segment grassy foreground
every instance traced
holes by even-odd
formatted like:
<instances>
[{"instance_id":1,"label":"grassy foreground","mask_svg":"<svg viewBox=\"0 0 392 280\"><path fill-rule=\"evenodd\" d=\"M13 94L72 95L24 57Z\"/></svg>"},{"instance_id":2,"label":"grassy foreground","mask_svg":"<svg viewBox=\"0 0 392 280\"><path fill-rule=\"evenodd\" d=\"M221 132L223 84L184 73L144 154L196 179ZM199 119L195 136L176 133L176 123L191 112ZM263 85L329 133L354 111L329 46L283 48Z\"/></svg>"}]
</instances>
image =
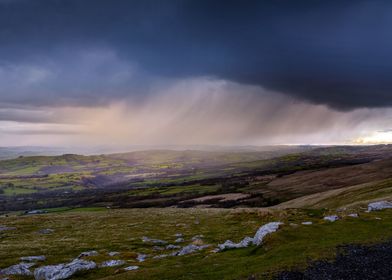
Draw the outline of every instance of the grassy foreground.
<instances>
[{"instance_id":1,"label":"grassy foreground","mask_svg":"<svg viewBox=\"0 0 392 280\"><path fill-rule=\"evenodd\" d=\"M392 210L368 213L360 212L360 218L343 217L348 213L339 213L344 219L331 223L322 220L323 215L329 213L325 210L277 210L243 209L129 209L120 210L92 208L60 211L41 215L0 217L0 224L17 229L0 232L0 269L20 262L19 257L33 255L44 255L48 258L44 264L55 264L68 261L79 255L82 251L93 250L100 251L100 256L90 258L98 262L111 259L127 260L127 265L139 265L140 269L136 271L126 272L118 268L102 268L80 274L72 279L245 279L254 274L260 279L268 278L279 270L291 267L304 267L308 261L312 259L333 257L336 251L336 246L349 243L372 243L392 238ZM180 245L190 244L193 236L202 234L204 243L212 247L192 255L172 257L161 259L148 259L143 263L136 262L137 253L144 253L152 256L166 253L154 251L153 246L142 242L141 237L146 236L165 240L173 244L176 233L183 233L185 242ZM217 253L210 252L219 243L223 243L227 238L237 242L246 236L253 236L258 227L270 221L281 221L285 223L279 231L267 237L263 246L233 250ZM54 233L45 235L40 234L36 231L46 228L54 229ZM119 251L120 255L111 258L106 254L111 251ZM299 224L303 221L313 221L313 225L307 226ZM12 279L30 279L28 278L10 278Z\"/></svg>"}]
</instances>

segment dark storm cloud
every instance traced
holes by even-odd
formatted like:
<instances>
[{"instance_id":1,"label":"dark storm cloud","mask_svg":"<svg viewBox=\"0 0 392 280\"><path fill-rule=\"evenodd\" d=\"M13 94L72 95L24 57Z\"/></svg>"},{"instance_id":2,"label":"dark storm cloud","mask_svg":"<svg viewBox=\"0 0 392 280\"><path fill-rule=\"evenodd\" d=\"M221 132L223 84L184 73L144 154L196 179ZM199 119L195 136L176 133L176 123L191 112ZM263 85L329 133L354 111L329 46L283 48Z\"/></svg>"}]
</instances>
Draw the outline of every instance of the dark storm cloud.
<instances>
[{"instance_id":1,"label":"dark storm cloud","mask_svg":"<svg viewBox=\"0 0 392 280\"><path fill-rule=\"evenodd\" d=\"M39 102L46 100L56 100L57 95L70 95L73 99L86 96L93 100L95 94L104 99L116 94L136 94L135 85L147 76L180 78L184 77L209 76L241 83L257 85L317 103L326 104L337 108L348 109L359 107L379 107L392 105L392 52L392 2L371 0L367 1L216 1L198 0L184 1L68 0L2 0L0 4L0 77L3 68L3 79L0 88L0 96L7 101L15 100L15 91L24 98L30 93L29 99ZM111 50L116 55L107 68L105 62L92 69L86 68L79 69L79 63L71 64L73 53L79 62L78 54L98 49ZM19 87L20 81L16 78L6 85L10 75L18 75L19 71L28 71L27 80L33 75L34 86L26 85ZM145 74L135 79L127 76L129 64ZM117 73L117 65L120 69L120 78L113 77L107 70ZM6 74L9 68L15 70L15 74ZM107 76L111 77L110 82L106 81Z\"/></svg>"}]
</instances>

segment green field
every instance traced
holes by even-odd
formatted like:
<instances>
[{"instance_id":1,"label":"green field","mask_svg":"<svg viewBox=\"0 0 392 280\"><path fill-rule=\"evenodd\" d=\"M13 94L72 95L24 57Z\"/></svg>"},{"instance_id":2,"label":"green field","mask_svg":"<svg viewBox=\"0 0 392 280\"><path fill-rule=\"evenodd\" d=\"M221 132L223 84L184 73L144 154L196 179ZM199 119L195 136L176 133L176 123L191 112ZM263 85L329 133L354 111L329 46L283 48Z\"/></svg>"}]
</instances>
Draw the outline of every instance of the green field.
<instances>
[{"instance_id":1,"label":"green field","mask_svg":"<svg viewBox=\"0 0 392 280\"><path fill-rule=\"evenodd\" d=\"M392 237L392 210L367 213L360 212L360 218L347 217L348 210L339 213L343 219L333 223L322 221L323 214L335 212L331 210L300 210L232 209L131 209L117 210L93 208L81 209L67 209L63 208L48 214L25 216L12 215L0 218L0 224L18 228L0 233L0 267L4 267L17 263L20 257L32 255L46 255L48 260L43 264L54 264L69 261L79 255L82 251L95 250L99 251L99 256L90 258L98 263L110 259L121 259L127 261L126 265L139 265L141 269L131 272L126 272L118 268L102 268L80 274L71 279L246 279L251 275L256 275L261 279L271 276L282 269L294 267L300 268L305 266L310 259L329 258L334 256L337 245L352 243L369 243L382 241ZM141 242L142 235L174 243L176 233L183 233L185 241L179 245L189 245L193 236L202 234L204 244L211 244L211 248L189 255L155 259L150 258L164 252L154 250L152 245ZM237 242L246 236L253 236L258 227L270 221L280 221L285 222L281 229L267 237L261 247L253 247L225 251L217 253L211 252L218 244L230 239ZM152 256L140 264L136 259L137 253L143 253ZM46 228L54 229L54 233L43 235L37 232ZM110 251L117 251L121 254L113 258L106 255ZM307 226L299 224L303 221L313 221L313 225Z\"/></svg>"}]
</instances>

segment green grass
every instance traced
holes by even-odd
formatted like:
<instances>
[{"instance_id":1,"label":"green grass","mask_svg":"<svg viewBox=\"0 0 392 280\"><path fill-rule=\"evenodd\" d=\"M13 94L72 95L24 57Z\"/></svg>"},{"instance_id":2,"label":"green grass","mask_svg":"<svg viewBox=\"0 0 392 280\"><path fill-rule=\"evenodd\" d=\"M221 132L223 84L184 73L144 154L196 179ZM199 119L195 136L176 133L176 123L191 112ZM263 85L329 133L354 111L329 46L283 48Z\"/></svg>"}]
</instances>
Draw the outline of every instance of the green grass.
<instances>
[{"instance_id":1,"label":"green grass","mask_svg":"<svg viewBox=\"0 0 392 280\"><path fill-rule=\"evenodd\" d=\"M90 250L98 250L101 256L92 258L98 262L110 259L106 253L110 251L118 251L122 254L117 258L126 260L128 265L140 265L140 270L132 272L116 271L116 269L99 269L80 275L74 279L244 279L253 274L264 277L282 269L293 267L304 267L309 259L332 258L336 251L336 246L349 243L368 243L384 241L392 237L392 211L361 213L361 217L357 219L346 217L334 223L325 222L321 219L327 210L296 210L276 211L241 209L226 210L222 209L135 209L119 210L100 208L75 209L61 208L56 212L42 215L0 217L0 224L17 227L15 231L0 232L0 268L17 263L20 256L45 254L48 259L44 264L53 264L69 261L83 251ZM214 245L211 249L228 239L238 242L245 236L253 236L258 227L270 221L282 221L286 224L278 231L267 238L263 246L213 253L208 249L193 255L155 260L151 259L139 264L135 259L136 253L161 254L153 250L153 246L143 243L140 238L144 236L162 239L173 242L175 233L183 233L188 245L193 235L203 234L205 243ZM44 228L53 228L55 232L49 235L41 235L36 232ZM298 224L306 220L315 222L312 226L290 226L290 222Z\"/></svg>"}]
</instances>

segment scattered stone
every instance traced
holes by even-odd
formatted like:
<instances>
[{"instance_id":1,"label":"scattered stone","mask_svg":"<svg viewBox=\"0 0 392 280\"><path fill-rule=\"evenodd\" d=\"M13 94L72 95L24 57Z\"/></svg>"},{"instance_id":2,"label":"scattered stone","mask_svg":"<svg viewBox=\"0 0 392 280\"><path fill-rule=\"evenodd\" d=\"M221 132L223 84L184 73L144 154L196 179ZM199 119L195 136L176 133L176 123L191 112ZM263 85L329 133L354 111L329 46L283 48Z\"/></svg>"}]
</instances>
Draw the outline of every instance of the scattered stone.
<instances>
[{"instance_id":1,"label":"scattered stone","mask_svg":"<svg viewBox=\"0 0 392 280\"><path fill-rule=\"evenodd\" d=\"M131 271L139 269L139 266L129 266L125 268L124 269L124 270L129 271Z\"/></svg>"},{"instance_id":2,"label":"scattered stone","mask_svg":"<svg viewBox=\"0 0 392 280\"><path fill-rule=\"evenodd\" d=\"M250 246L252 243L257 246L261 245L262 241L266 235L267 235L278 230L279 226L283 224L280 222L272 222L264 225L260 227L253 238L249 237L245 237L241 242L237 243L235 243L229 240L222 244L218 244L218 249L221 251L227 249L231 249L242 248Z\"/></svg>"},{"instance_id":3,"label":"scattered stone","mask_svg":"<svg viewBox=\"0 0 392 280\"><path fill-rule=\"evenodd\" d=\"M42 229L37 232L40 234L50 234L54 232L54 230L52 229Z\"/></svg>"},{"instance_id":4,"label":"scattered stone","mask_svg":"<svg viewBox=\"0 0 392 280\"><path fill-rule=\"evenodd\" d=\"M349 217L357 218L360 216L356 213L351 213L353 214L348 214Z\"/></svg>"},{"instance_id":5,"label":"scattered stone","mask_svg":"<svg viewBox=\"0 0 392 280\"><path fill-rule=\"evenodd\" d=\"M184 247L179 251L174 254L174 255L179 256L190 254L195 252L198 251L202 250L210 246L211 245L205 245L199 246L191 244Z\"/></svg>"},{"instance_id":6,"label":"scattered stone","mask_svg":"<svg viewBox=\"0 0 392 280\"><path fill-rule=\"evenodd\" d=\"M110 252L109 251L108 255L113 257L114 256L118 255L121 253L114 251Z\"/></svg>"},{"instance_id":7,"label":"scattered stone","mask_svg":"<svg viewBox=\"0 0 392 280\"><path fill-rule=\"evenodd\" d=\"M205 235L195 235L197 236L193 236L191 240L194 241L199 240L205 237L203 236Z\"/></svg>"},{"instance_id":8,"label":"scattered stone","mask_svg":"<svg viewBox=\"0 0 392 280\"><path fill-rule=\"evenodd\" d=\"M46 260L46 257L42 255L40 256L33 256L21 257L20 260L25 262L29 262L44 261Z\"/></svg>"},{"instance_id":9,"label":"scattered stone","mask_svg":"<svg viewBox=\"0 0 392 280\"><path fill-rule=\"evenodd\" d=\"M181 246L170 244L166 246L167 251L168 250L179 249L181 248Z\"/></svg>"},{"instance_id":10,"label":"scattered stone","mask_svg":"<svg viewBox=\"0 0 392 280\"><path fill-rule=\"evenodd\" d=\"M323 219L327 221L334 222L340 219L339 218L339 217L335 215L330 215L332 216L325 216Z\"/></svg>"},{"instance_id":11,"label":"scattered stone","mask_svg":"<svg viewBox=\"0 0 392 280\"><path fill-rule=\"evenodd\" d=\"M142 239L143 242L146 242L156 244L160 244L162 245L167 244L167 241L156 239L152 239L145 236L143 236Z\"/></svg>"},{"instance_id":12,"label":"scattered stone","mask_svg":"<svg viewBox=\"0 0 392 280\"><path fill-rule=\"evenodd\" d=\"M125 264L125 261L121 260L110 260L106 261L103 261L105 262L101 263L100 267L111 267L120 266Z\"/></svg>"},{"instance_id":13,"label":"scattered stone","mask_svg":"<svg viewBox=\"0 0 392 280\"><path fill-rule=\"evenodd\" d=\"M185 241L184 238L177 238L175 241L175 243L181 243Z\"/></svg>"},{"instance_id":14,"label":"scattered stone","mask_svg":"<svg viewBox=\"0 0 392 280\"><path fill-rule=\"evenodd\" d=\"M384 201L378 201L380 202L375 202L368 204L368 212L373 211L378 211L380 210L392 208L392 202Z\"/></svg>"},{"instance_id":15,"label":"scattered stone","mask_svg":"<svg viewBox=\"0 0 392 280\"><path fill-rule=\"evenodd\" d=\"M383 220L379 217L375 217L376 220Z\"/></svg>"},{"instance_id":16,"label":"scattered stone","mask_svg":"<svg viewBox=\"0 0 392 280\"><path fill-rule=\"evenodd\" d=\"M145 254L138 254L137 258L136 259L140 262L144 262L147 257L147 255Z\"/></svg>"},{"instance_id":17,"label":"scattered stone","mask_svg":"<svg viewBox=\"0 0 392 280\"><path fill-rule=\"evenodd\" d=\"M99 253L97 251L93 250L94 251L89 251L83 252L77 257L79 258L86 257L97 256Z\"/></svg>"},{"instance_id":18,"label":"scattered stone","mask_svg":"<svg viewBox=\"0 0 392 280\"><path fill-rule=\"evenodd\" d=\"M306 221L301 223L303 225L310 225L314 224L310 221Z\"/></svg>"},{"instance_id":19,"label":"scattered stone","mask_svg":"<svg viewBox=\"0 0 392 280\"><path fill-rule=\"evenodd\" d=\"M47 211L41 210L33 210L29 211L26 211L25 214L29 215L42 214L47 213Z\"/></svg>"},{"instance_id":20,"label":"scattered stone","mask_svg":"<svg viewBox=\"0 0 392 280\"><path fill-rule=\"evenodd\" d=\"M294 223L290 223L289 225L293 227L298 227L298 224Z\"/></svg>"},{"instance_id":21,"label":"scattered stone","mask_svg":"<svg viewBox=\"0 0 392 280\"><path fill-rule=\"evenodd\" d=\"M200 221L199 220L195 220L194 224L198 225L199 223L200 225Z\"/></svg>"},{"instance_id":22,"label":"scattered stone","mask_svg":"<svg viewBox=\"0 0 392 280\"><path fill-rule=\"evenodd\" d=\"M159 246L154 246L153 249L155 251L162 251L166 248Z\"/></svg>"},{"instance_id":23,"label":"scattered stone","mask_svg":"<svg viewBox=\"0 0 392 280\"><path fill-rule=\"evenodd\" d=\"M181 233L176 233L174 236L178 238L183 237L183 234Z\"/></svg>"},{"instance_id":24,"label":"scattered stone","mask_svg":"<svg viewBox=\"0 0 392 280\"><path fill-rule=\"evenodd\" d=\"M17 230L16 229L15 227L9 227L1 225L0 226L0 231Z\"/></svg>"},{"instance_id":25,"label":"scattered stone","mask_svg":"<svg viewBox=\"0 0 392 280\"><path fill-rule=\"evenodd\" d=\"M97 267L95 262L77 259L74 259L72 262L65 264L52 265L40 267L34 270L34 274L35 280L59 280L66 279L70 277L76 273L82 271L94 269Z\"/></svg>"},{"instance_id":26,"label":"scattered stone","mask_svg":"<svg viewBox=\"0 0 392 280\"><path fill-rule=\"evenodd\" d=\"M253 238L249 237L245 237L241 242L237 243L232 242L231 240L227 240L226 242L222 244L218 244L218 248L220 251L230 249L235 249L247 247L251 245L252 242L253 244Z\"/></svg>"},{"instance_id":27,"label":"scattered stone","mask_svg":"<svg viewBox=\"0 0 392 280\"><path fill-rule=\"evenodd\" d=\"M168 254L162 254L160 255L154 256L153 259L158 259L165 258L169 256Z\"/></svg>"},{"instance_id":28,"label":"scattered stone","mask_svg":"<svg viewBox=\"0 0 392 280\"><path fill-rule=\"evenodd\" d=\"M187 225L183 223L179 223L175 225L177 226L175 227L184 227Z\"/></svg>"},{"instance_id":29,"label":"scattered stone","mask_svg":"<svg viewBox=\"0 0 392 280\"><path fill-rule=\"evenodd\" d=\"M35 265L35 263L27 263L21 262L23 263L16 264L4 269L0 270L0 275L17 275L28 276L32 275L32 272L30 270L31 267Z\"/></svg>"}]
</instances>

